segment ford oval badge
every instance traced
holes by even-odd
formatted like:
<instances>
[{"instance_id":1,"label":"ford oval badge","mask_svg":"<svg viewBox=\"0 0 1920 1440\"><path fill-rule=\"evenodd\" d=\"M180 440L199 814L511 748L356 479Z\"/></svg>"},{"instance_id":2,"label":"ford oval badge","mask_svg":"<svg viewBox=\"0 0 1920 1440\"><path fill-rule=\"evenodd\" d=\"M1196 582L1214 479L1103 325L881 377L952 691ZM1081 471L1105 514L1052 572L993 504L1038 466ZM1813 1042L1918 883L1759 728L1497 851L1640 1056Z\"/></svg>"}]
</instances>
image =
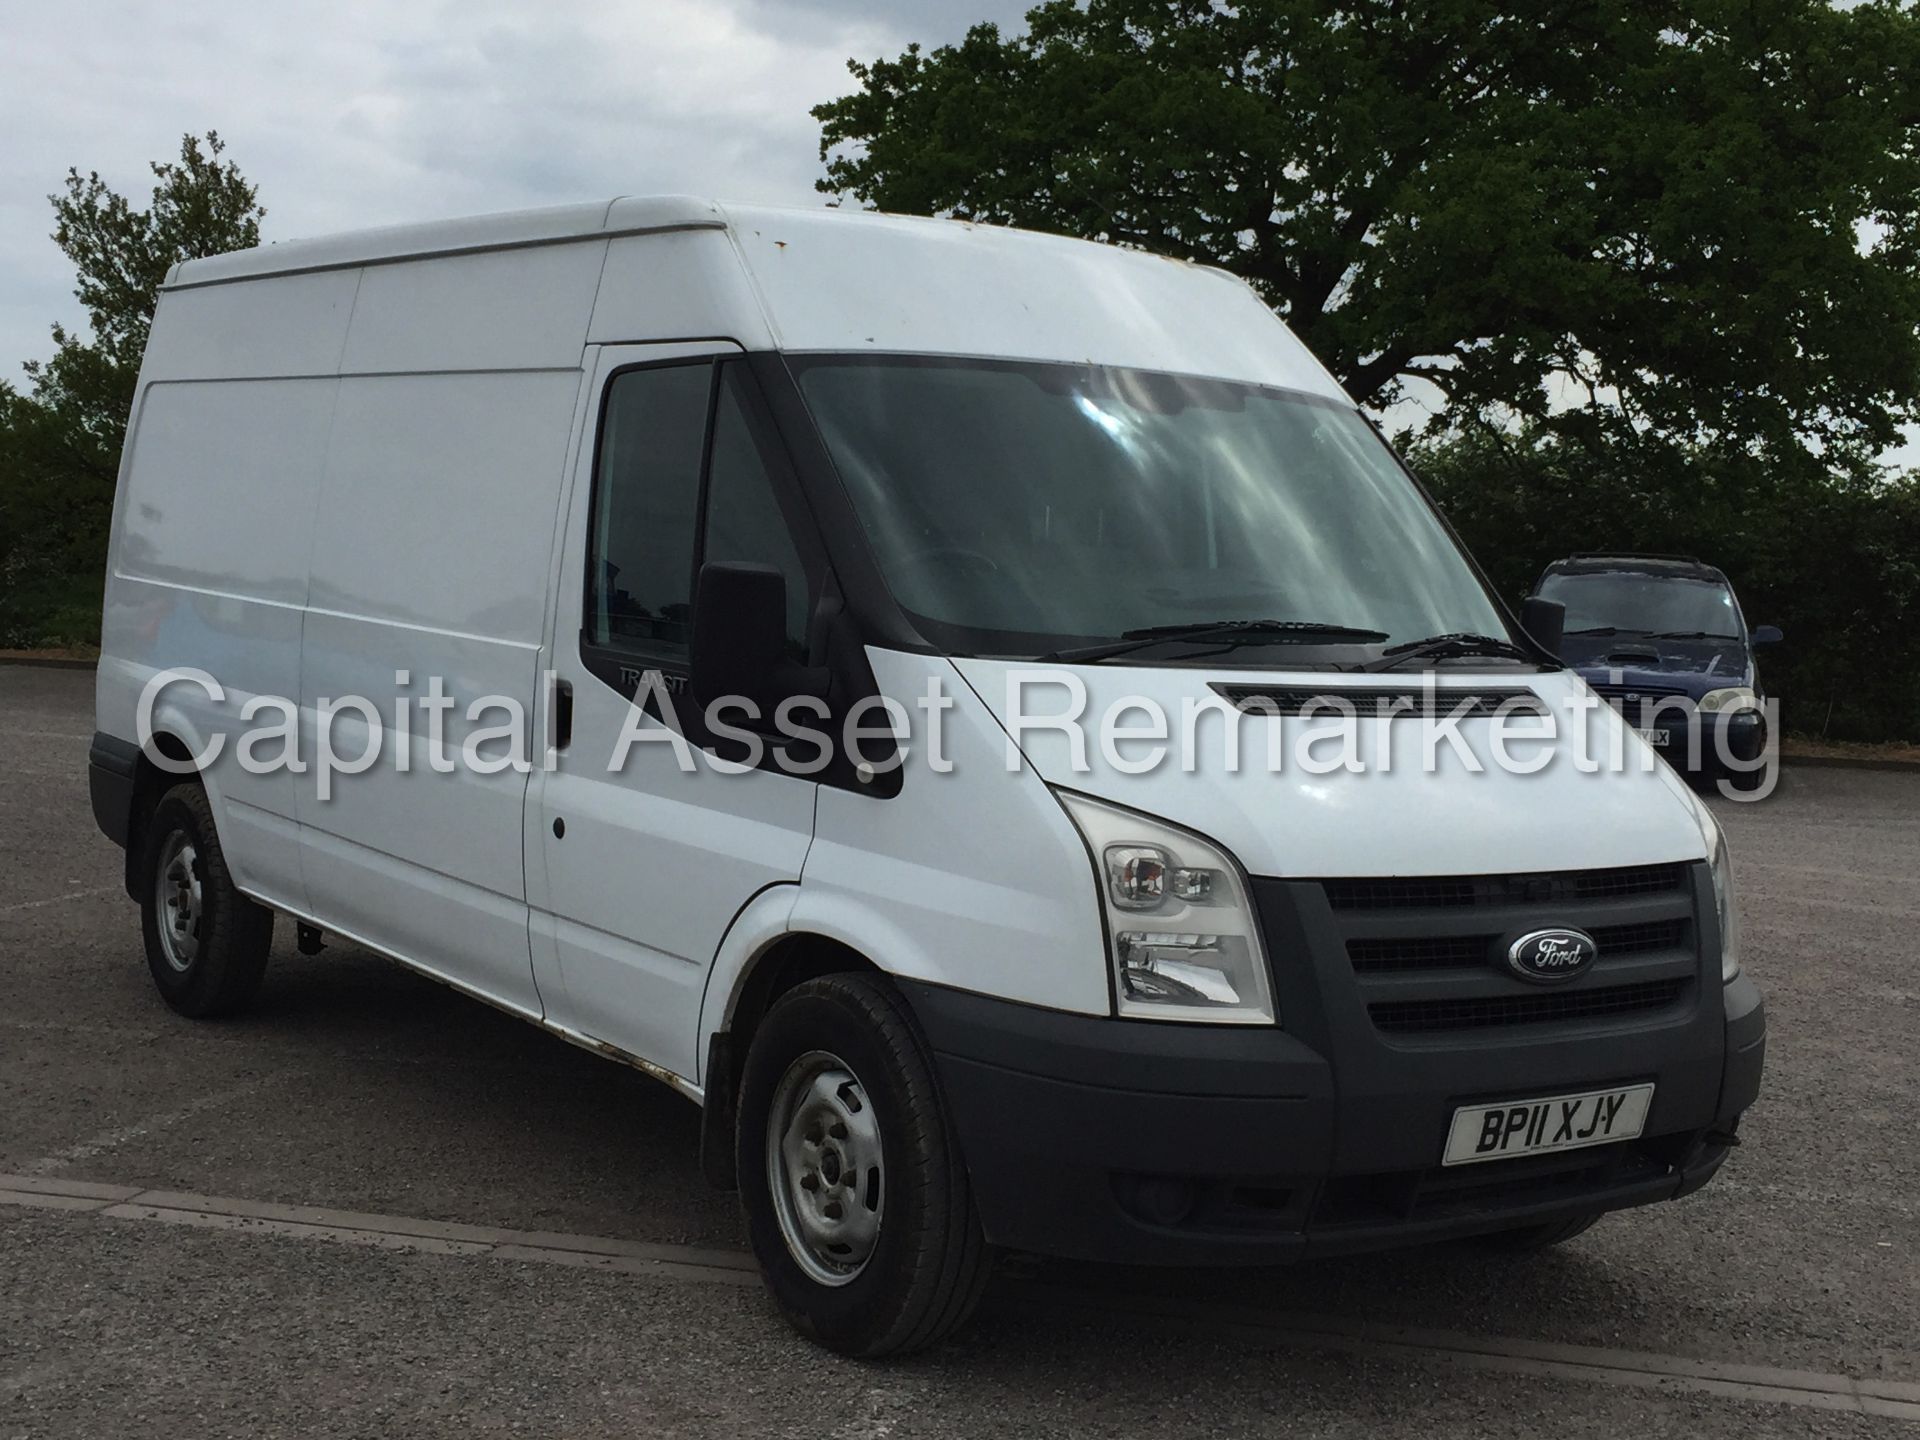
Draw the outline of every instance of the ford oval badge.
<instances>
[{"instance_id":1,"label":"ford oval badge","mask_svg":"<svg viewBox=\"0 0 1920 1440\"><path fill-rule=\"evenodd\" d=\"M1567 927L1532 931L1513 941L1507 952L1507 967L1520 978L1535 983L1554 984L1572 980L1590 968L1597 956L1597 946L1591 935Z\"/></svg>"}]
</instances>

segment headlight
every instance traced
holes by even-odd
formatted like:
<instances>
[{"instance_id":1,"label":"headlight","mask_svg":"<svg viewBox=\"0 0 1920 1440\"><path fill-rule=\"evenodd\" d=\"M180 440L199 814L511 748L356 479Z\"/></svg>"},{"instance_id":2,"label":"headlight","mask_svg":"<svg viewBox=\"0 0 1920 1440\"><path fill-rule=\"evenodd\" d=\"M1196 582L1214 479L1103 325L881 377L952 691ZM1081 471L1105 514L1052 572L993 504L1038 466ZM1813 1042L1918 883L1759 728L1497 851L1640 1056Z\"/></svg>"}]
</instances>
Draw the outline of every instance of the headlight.
<instances>
[{"instance_id":1,"label":"headlight","mask_svg":"<svg viewBox=\"0 0 1920 1440\"><path fill-rule=\"evenodd\" d=\"M1744 685L1713 690L1706 693L1698 703L1698 710L1703 713L1735 712L1760 708L1760 703L1753 689Z\"/></svg>"},{"instance_id":2,"label":"headlight","mask_svg":"<svg viewBox=\"0 0 1920 1440\"><path fill-rule=\"evenodd\" d=\"M1728 983L1740 973L1738 946L1738 916L1729 851L1724 836L1716 820L1711 835L1709 858L1722 947L1722 983Z\"/></svg>"},{"instance_id":3,"label":"headlight","mask_svg":"<svg viewBox=\"0 0 1920 1440\"><path fill-rule=\"evenodd\" d=\"M1110 944L1118 1014L1128 1017L1228 1023L1272 1023L1277 1019L1266 963L1245 880L1232 857L1196 835L1137 813L1076 794L1056 792L1093 854Z\"/></svg>"}]
</instances>

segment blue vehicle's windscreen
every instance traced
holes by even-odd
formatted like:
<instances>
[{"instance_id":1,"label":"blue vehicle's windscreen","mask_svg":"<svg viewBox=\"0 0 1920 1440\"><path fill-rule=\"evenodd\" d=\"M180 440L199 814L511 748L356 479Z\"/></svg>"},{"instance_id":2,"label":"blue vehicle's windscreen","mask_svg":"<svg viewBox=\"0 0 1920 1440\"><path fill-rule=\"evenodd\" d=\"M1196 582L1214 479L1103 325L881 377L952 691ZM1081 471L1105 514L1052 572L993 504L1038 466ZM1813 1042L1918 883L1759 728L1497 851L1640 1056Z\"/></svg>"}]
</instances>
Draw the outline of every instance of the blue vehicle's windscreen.
<instances>
[{"instance_id":1,"label":"blue vehicle's windscreen","mask_svg":"<svg viewBox=\"0 0 1920 1440\"><path fill-rule=\"evenodd\" d=\"M1732 592L1723 582L1628 572L1556 573L1544 578L1537 592L1544 598L1566 605L1565 632L1569 634L1609 630L1624 634L1647 635L1697 635L1733 639L1740 638L1741 627Z\"/></svg>"},{"instance_id":2,"label":"blue vehicle's windscreen","mask_svg":"<svg viewBox=\"0 0 1920 1440\"><path fill-rule=\"evenodd\" d=\"M1384 633L1366 649L1452 632L1509 635L1500 611L1429 504L1362 417L1348 406L1257 386L1134 370L1078 365L901 357L805 356L791 360L802 391L897 601L942 642L971 653L1033 654L1153 627L1231 620L1312 621Z\"/></svg>"}]
</instances>

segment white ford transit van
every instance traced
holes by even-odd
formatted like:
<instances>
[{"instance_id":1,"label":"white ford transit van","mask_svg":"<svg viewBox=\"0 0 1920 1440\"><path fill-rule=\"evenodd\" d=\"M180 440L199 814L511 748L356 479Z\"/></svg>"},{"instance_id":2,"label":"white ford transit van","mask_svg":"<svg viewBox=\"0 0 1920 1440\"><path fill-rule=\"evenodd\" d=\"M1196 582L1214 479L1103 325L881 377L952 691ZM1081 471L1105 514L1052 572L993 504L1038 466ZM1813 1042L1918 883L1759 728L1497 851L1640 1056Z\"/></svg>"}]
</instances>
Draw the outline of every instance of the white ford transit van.
<instances>
[{"instance_id":1,"label":"white ford transit van","mask_svg":"<svg viewBox=\"0 0 1920 1440\"><path fill-rule=\"evenodd\" d=\"M1223 273L1094 244L954 223L655 197L278 245L180 265L163 290L135 401L115 512L90 782L98 824L123 847L157 988L186 1015L231 1013L256 991L278 917L309 951L330 931L661 1079L704 1107L704 1170L739 1193L769 1287L798 1326L834 1349L871 1356L930 1344L966 1317L995 1248L1162 1265L1244 1265L1477 1234L1520 1248L1567 1238L1605 1211L1686 1195L1717 1171L1760 1084L1764 1011L1738 964L1729 865L1712 815L1554 656L1552 607L1511 618L1410 475L1326 372L1246 286Z\"/></svg>"}]
</instances>

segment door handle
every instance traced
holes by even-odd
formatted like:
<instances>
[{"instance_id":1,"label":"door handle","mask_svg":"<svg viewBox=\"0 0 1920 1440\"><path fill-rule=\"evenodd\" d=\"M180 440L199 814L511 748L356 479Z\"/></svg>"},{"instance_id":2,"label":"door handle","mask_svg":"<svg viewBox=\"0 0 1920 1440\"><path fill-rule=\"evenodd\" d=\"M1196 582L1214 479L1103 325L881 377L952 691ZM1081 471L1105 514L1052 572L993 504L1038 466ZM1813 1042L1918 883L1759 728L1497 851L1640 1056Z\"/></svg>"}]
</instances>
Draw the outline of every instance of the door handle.
<instances>
[{"instance_id":1,"label":"door handle","mask_svg":"<svg viewBox=\"0 0 1920 1440\"><path fill-rule=\"evenodd\" d=\"M574 694L571 682L556 679L553 699L554 721L554 743L556 751L564 751L570 746L573 728Z\"/></svg>"}]
</instances>

